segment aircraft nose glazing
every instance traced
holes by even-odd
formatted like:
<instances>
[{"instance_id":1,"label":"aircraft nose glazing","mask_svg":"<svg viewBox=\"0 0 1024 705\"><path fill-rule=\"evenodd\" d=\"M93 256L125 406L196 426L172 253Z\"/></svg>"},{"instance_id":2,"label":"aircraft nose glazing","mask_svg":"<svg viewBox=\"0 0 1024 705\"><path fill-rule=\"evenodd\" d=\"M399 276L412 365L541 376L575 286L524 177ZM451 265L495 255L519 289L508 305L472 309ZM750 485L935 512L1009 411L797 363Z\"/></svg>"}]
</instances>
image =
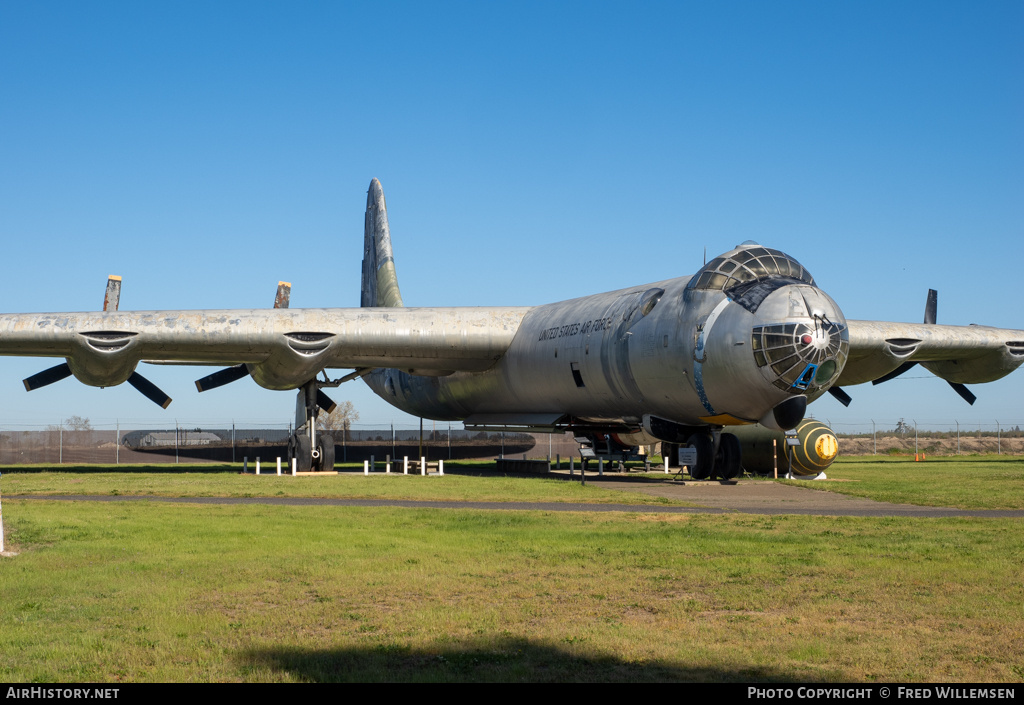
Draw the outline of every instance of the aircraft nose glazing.
<instances>
[{"instance_id":1,"label":"aircraft nose glazing","mask_svg":"<svg viewBox=\"0 0 1024 705\"><path fill-rule=\"evenodd\" d=\"M790 322L753 326L751 338L754 361L772 380L773 386L793 394L804 393L828 386L841 370L847 356L848 344L845 325L831 322L824 318L815 317L811 322Z\"/></svg>"}]
</instances>

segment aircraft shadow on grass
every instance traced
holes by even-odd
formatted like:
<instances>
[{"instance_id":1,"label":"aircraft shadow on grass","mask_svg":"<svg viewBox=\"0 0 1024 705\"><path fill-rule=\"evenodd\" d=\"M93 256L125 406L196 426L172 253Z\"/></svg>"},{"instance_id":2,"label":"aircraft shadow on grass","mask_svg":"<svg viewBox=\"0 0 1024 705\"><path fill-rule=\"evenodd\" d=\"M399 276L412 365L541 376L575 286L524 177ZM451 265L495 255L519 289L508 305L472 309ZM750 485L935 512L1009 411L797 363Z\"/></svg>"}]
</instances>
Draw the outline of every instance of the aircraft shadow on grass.
<instances>
[{"instance_id":1,"label":"aircraft shadow on grass","mask_svg":"<svg viewBox=\"0 0 1024 705\"><path fill-rule=\"evenodd\" d=\"M570 650L525 639L507 638L495 640L446 643L436 649L419 650L397 645L344 649L321 649L280 646L246 651L239 657L244 669L251 671L266 669L283 672L307 682L513 682L760 682L819 682L824 679L843 679L843 674L823 671L801 672L760 666L730 668L718 667L681 666L659 662L636 662L610 655L582 656Z\"/></svg>"}]
</instances>

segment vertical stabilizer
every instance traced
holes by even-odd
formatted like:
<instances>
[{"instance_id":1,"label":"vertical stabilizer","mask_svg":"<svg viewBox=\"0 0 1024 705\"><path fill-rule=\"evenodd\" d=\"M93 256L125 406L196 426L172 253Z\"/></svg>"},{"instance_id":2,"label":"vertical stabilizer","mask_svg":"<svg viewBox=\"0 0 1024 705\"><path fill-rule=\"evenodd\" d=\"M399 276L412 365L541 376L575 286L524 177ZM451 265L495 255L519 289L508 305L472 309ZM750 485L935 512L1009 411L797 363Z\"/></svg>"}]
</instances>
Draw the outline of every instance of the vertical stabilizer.
<instances>
[{"instance_id":1,"label":"vertical stabilizer","mask_svg":"<svg viewBox=\"0 0 1024 705\"><path fill-rule=\"evenodd\" d=\"M375 177L371 182L368 193L364 235L364 251L362 267L361 307L403 307L403 303L399 289L393 255L384 195L380 182Z\"/></svg>"}]
</instances>

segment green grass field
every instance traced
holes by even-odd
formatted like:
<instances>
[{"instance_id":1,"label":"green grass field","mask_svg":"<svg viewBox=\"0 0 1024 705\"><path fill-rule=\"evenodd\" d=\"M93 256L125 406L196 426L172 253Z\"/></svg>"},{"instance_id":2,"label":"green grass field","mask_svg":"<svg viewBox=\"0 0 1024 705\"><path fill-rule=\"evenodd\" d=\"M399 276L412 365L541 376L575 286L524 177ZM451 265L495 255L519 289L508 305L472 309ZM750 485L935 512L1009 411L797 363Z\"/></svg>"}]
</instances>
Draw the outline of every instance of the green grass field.
<instances>
[{"instance_id":1,"label":"green grass field","mask_svg":"<svg viewBox=\"0 0 1024 705\"><path fill-rule=\"evenodd\" d=\"M1024 456L981 455L983 456L930 457L924 462L915 462L912 456L892 457L874 456L841 457L826 470L828 481L799 481L794 483L811 488L837 492L886 502L971 509L1024 509Z\"/></svg>"},{"instance_id":2,"label":"green grass field","mask_svg":"<svg viewBox=\"0 0 1024 705\"><path fill-rule=\"evenodd\" d=\"M610 492L563 479L523 476L480 475L480 468L494 468L494 463L447 462L448 471L444 477L377 473L366 476L353 464L345 473L320 477L260 476L239 474L242 465L96 466L17 466L3 469L0 490L4 495L95 494L226 497L300 497L480 501L531 501L621 503L661 505L671 501L642 495Z\"/></svg>"},{"instance_id":3,"label":"green grass field","mask_svg":"<svg viewBox=\"0 0 1024 705\"><path fill-rule=\"evenodd\" d=\"M231 491L323 493L332 480L348 492L395 492L422 498L532 498L636 503L636 497L554 480L449 475L444 478L252 478L220 472L16 472L6 469L0 481L8 546L19 555L0 559L0 677L7 681L751 681L1020 681L1024 676L1024 593L1019 574L1024 558L1024 521L1015 519L933 519L508 511L67 502L11 499L18 492L203 494ZM947 471L997 477L1007 466L973 461ZM885 484L868 470L840 487ZM957 484L948 482L942 499L949 502Z\"/></svg>"}]
</instances>

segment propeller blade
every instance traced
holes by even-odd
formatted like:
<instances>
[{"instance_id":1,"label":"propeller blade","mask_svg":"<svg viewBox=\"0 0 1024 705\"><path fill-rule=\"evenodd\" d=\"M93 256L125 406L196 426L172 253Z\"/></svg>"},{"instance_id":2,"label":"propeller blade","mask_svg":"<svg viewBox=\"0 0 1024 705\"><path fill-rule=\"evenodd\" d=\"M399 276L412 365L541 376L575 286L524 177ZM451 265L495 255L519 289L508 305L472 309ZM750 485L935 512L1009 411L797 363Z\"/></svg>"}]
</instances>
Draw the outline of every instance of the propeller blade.
<instances>
[{"instance_id":1,"label":"propeller blade","mask_svg":"<svg viewBox=\"0 0 1024 705\"><path fill-rule=\"evenodd\" d=\"M291 284L289 282L279 281L278 287L275 299L274 308L289 308Z\"/></svg>"},{"instance_id":2,"label":"propeller blade","mask_svg":"<svg viewBox=\"0 0 1024 705\"><path fill-rule=\"evenodd\" d=\"M841 387L833 386L828 389L828 392L845 407L848 407L852 401L852 399Z\"/></svg>"},{"instance_id":3,"label":"propeller blade","mask_svg":"<svg viewBox=\"0 0 1024 705\"><path fill-rule=\"evenodd\" d=\"M27 391L31 391L48 385L66 378L72 374L69 365L65 362L24 379L23 383Z\"/></svg>"},{"instance_id":4,"label":"propeller blade","mask_svg":"<svg viewBox=\"0 0 1024 705\"><path fill-rule=\"evenodd\" d=\"M249 374L245 363L239 365L223 369L196 381L195 383L199 392L205 391L222 386L242 378Z\"/></svg>"},{"instance_id":5,"label":"propeller blade","mask_svg":"<svg viewBox=\"0 0 1024 705\"><path fill-rule=\"evenodd\" d=\"M116 312L118 309L122 278L116 275L110 275L108 278L103 307L103 312Z\"/></svg>"},{"instance_id":6,"label":"propeller blade","mask_svg":"<svg viewBox=\"0 0 1024 705\"><path fill-rule=\"evenodd\" d=\"M165 409L168 407L172 400L169 396L144 377L137 372L133 372L127 381L132 386L152 401Z\"/></svg>"},{"instance_id":7,"label":"propeller blade","mask_svg":"<svg viewBox=\"0 0 1024 705\"><path fill-rule=\"evenodd\" d=\"M924 318L924 324L935 324L937 320L937 291L929 288L926 303Z\"/></svg>"},{"instance_id":8,"label":"propeller blade","mask_svg":"<svg viewBox=\"0 0 1024 705\"><path fill-rule=\"evenodd\" d=\"M948 382L954 391L969 404L973 405L977 398L964 384L958 383Z\"/></svg>"},{"instance_id":9,"label":"propeller blade","mask_svg":"<svg viewBox=\"0 0 1024 705\"><path fill-rule=\"evenodd\" d=\"M917 363L912 361L908 361L899 366L899 367L883 376L872 381L872 385L876 385L888 381L904 373L915 366Z\"/></svg>"},{"instance_id":10,"label":"propeller blade","mask_svg":"<svg viewBox=\"0 0 1024 705\"><path fill-rule=\"evenodd\" d=\"M316 401L317 405L328 413L333 412L336 407L336 403L327 396L322 390L317 388Z\"/></svg>"}]
</instances>

